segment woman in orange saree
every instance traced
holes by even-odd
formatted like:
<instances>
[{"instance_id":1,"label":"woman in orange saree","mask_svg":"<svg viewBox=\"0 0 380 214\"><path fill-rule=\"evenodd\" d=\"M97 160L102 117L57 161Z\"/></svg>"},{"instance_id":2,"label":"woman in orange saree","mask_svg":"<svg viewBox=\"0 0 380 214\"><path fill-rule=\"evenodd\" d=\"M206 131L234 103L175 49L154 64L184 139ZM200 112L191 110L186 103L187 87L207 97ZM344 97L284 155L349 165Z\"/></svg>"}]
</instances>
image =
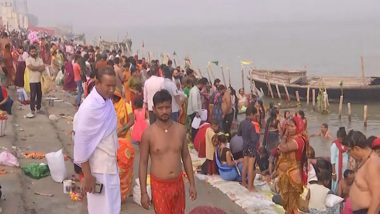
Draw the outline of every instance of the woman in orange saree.
<instances>
[{"instance_id":1,"label":"woman in orange saree","mask_svg":"<svg viewBox=\"0 0 380 214\"><path fill-rule=\"evenodd\" d=\"M131 135L129 129L134 123L134 119L127 105L128 105L122 97L120 91L115 91L114 95L113 100L114 105L117 116L117 129L119 140L119 147L117 153L117 160L119 171L120 182L121 198L123 202L127 200L126 199L130 194L132 189L133 177L133 165L135 153L134 147L131 143Z\"/></svg>"},{"instance_id":2,"label":"woman in orange saree","mask_svg":"<svg viewBox=\"0 0 380 214\"><path fill-rule=\"evenodd\" d=\"M279 190L283 207L286 213L293 214L298 212L300 200L300 196L303 191L303 187L306 183L307 177L306 167L307 163L306 151L307 145L307 138L304 134L304 125L300 117L296 116L288 121L284 137L278 148L280 155L277 164L278 183L277 183Z\"/></svg>"}]
</instances>

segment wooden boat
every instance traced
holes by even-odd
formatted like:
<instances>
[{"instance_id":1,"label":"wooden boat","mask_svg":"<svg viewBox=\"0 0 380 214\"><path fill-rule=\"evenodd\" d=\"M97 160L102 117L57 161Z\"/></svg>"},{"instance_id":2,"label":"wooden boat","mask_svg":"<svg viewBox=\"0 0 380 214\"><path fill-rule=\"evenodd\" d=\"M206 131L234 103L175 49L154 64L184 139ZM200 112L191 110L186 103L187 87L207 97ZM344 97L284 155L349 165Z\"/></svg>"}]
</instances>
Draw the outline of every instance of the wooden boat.
<instances>
[{"instance_id":1,"label":"wooden boat","mask_svg":"<svg viewBox=\"0 0 380 214\"><path fill-rule=\"evenodd\" d=\"M277 86L282 98L286 98L286 89L288 90L289 96L293 98L296 97L296 91L298 91L301 100L307 100L307 91L309 90L310 103L312 100L312 90L315 89L315 100L317 100L318 93L320 89L326 89L330 101L338 101L343 92L345 102L346 101L355 102L380 101L380 77L368 77L362 78L358 77L332 76L307 76L307 70L266 70L252 69L248 77L256 88L263 91L266 96L271 96L270 89L272 90L274 97L278 97Z\"/></svg>"}]
</instances>

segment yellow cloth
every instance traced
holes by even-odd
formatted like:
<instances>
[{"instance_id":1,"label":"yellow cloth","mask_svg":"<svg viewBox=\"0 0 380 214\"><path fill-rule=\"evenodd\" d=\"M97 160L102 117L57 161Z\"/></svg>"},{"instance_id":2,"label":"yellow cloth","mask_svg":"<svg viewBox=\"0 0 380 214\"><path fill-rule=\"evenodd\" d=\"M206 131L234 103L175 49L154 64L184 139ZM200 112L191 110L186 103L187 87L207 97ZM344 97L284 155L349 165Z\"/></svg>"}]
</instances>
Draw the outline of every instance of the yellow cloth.
<instances>
[{"instance_id":1,"label":"yellow cloth","mask_svg":"<svg viewBox=\"0 0 380 214\"><path fill-rule=\"evenodd\" d=\"M29 70L26 66L24 74L24 88L27 93L30 93L30 87L29 82L30 84L29 77Z\"/></svg>"},{"instance_id":2,"label":"yellow cloth","mask_svg":"<svg viewBox=\"0 0 380 214\"><path fill-rule=\"evenodd\" d=\"M300 196L303 191L303 186L300 168L300 163L296 159L296 150L288 153L281 153L278 162L278 166L277 164L279 178L278 185L280 194L282 199L282 203L284 208L288 213L292 213L294 211L298 210L300 201Z\"/></svg>"},{"instance_id":3,"label":"yellow cloth","mask_svg":"<svg viewBox=\"0 0 380 214\"><path fill-rule=\"evenodd\" d=\"M215 148L212 142L212 139L215 134L214 130L210 127L208 128L207 128L205 136L205 149L206 159L211 160L215 159L214 158Z\"/></svg>"},{"instance_id":4,"label":"yellow cloth","mask_svg":"<svg viewBox=\"0 0 380 214\"><path fill-rule=\"evenodd\" d=\"M122 97L117 103L114 103L115 113L116 111L117 117L117 130L120 130L128 121L128 114L132 112L131 106L128 104L126 102ZM123 136L118 136L121 138L125 138L129 141L131 137L130 136L130 131L129 131Z\"/></svg>"}]
</instances>

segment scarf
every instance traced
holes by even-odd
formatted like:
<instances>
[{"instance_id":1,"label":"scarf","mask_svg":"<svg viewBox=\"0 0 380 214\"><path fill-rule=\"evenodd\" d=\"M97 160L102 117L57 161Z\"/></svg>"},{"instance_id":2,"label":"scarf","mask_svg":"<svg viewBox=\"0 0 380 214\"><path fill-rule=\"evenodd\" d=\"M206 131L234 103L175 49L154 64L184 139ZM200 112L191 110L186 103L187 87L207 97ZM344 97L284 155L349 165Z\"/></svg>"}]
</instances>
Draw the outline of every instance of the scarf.
<instances>
[{"instance_id":1,"label":"scarf","mask_svg":"<svg viewBox=\"0 0 380 214\"><path fill-rule=\"evenodd\" d=\"M337 176L338 174L337 180L339 181L342 177L343 160L343 153L347 152L347 150L342 144L341 140L339 139L335 140L334 142L337 147L339 152L338 157L338 171Z\"/></svg>"},{"instance_id":2,"label":"scarf","mask_svg":"<svg viewBox=\"0 0 380 214\"><path fill-rule=\"evenodd\" d=\"M78 164L88 161L91 156L102 139L108 136L113 133L116 129L117 122L115 110L111 100L110 99L104 100L102 96L97 92L95 87L81 105L78 111L74 117L73 129L74 133L74 162Z\"/></svg>"}]
</instances>

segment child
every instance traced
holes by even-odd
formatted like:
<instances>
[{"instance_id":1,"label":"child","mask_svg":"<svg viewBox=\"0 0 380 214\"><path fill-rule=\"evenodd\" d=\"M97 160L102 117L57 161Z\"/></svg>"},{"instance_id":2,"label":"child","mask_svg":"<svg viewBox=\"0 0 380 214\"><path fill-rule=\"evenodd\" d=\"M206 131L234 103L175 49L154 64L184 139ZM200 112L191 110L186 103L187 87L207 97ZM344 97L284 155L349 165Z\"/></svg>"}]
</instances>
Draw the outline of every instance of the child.
<instances>
[{"instance_id":1,"label":"child","mask_svg":"<svg viewBox=\"0 0 380 214\"><path fill-rule=\"evenodd\" d=\"M347 199L349 195L349 192L350 188L354 181L355 176L354 171L350 170L351 169L346 169L343 174L343 179L339 181L337 195L345 199Z\"/></svg>"},{"instance_id":2,"label":"child","mask_svg":"<svg viewBox=\"0 0 380 214\"><path fill-rule=\"evenodd\" d=\"M133 113L134 117L134 126L132 132L132 143L137 145L141 142L141 138L144 131L148 126L146 119L146 111L144 107L143 109L143 101L142 97L137 97L134 101L135 108Z\"/></svg>"},{"instance_id":3,"label":"child","mask_svg":"<svg viewBox=\"0 0 380 214\"><path fill-rule=\"evenodd\" d=\"M243 140L243 154L244 158L243 162L242 179L242 185L248 188L249 191L254 191L254 187L255 171L254 166L256 158L258 157L256 148L259 141L259 133L257 129L253 124L254 121L256 121L258 110L253 106L255 105L250 105L246 111L246 119L240 123L238 131L238 135L242 136ZM248 181L247 178L247 173L248 175Z\"/></svg>"},{"instance_id":4,"label":"child","mask_svg":"<svg viewBox=\"0 0 380 214\"><path fill-rule=\"evenodd\" d=\"M217 170L216 163L214 159L215 151L215 143L213 143L213 139L216 140L216 134L219 130L219 126L217 121L213 120L211 123L211 126L206 129L205 136L205 152L206 160L202 166L202 173L210 175L217 174Z\"/></svg>"},{"instance_id":5,"label":"child","mask_svg":"<svg viewBox=\"0 0 380 214\"><path fill-rule=\"evenodd\" d=\"M323 170L318 173L317 174L318 181L310 181L309 192L307 198L308 200L309 198L309 211L312 212L316 211L319 212L327 211L326 203L326 199L327 195L332 191L326 186L328 186L331 179L331 172L330 174L327 170Z\"/></svg>"}]
</instances>

